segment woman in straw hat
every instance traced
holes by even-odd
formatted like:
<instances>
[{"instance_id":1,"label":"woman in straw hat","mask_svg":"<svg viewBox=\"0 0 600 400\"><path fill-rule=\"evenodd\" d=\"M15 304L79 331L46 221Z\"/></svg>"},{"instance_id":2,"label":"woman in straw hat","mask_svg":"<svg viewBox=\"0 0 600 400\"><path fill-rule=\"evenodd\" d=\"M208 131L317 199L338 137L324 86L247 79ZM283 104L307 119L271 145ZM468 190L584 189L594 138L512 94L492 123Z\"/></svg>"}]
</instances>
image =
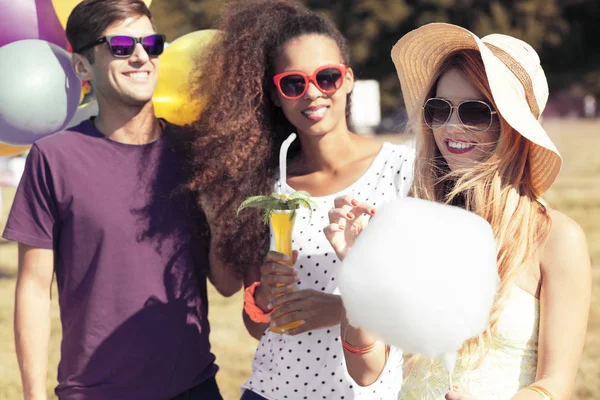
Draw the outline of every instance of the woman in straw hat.
<instances>
[{"instance_id":1,"label":"woman in straw hat","mask_svg":"<svg viewBox=\"0 0 600 400\"><path fill-rule=\"evenodd\" d=\"M460 384L448 393L446 372L440 362L406 355L404 382L399 398L404 399L549 399L568 399L571 395L583 346L591 295L590 260L583 231L576 223L563 214L546 206L540 198L552 185L561 167L561 157L539 121L548 97L547 82L537 54L527 43L507 35L493 34L480 39L466 29L450 24L429 24L407 34L393 47L392 57L398 72L405 101L418 142L412 196L465 208L487 219L495 232L498 252L498 267L501 283L486 332L464 343L453 379ZM366 354L345 353L349 372L361 385L373 382L382 369L381 358L374 355L382 346L376 346ZM337 199L339 212L332 214L326 233L336 251L347 246L338 225L345 225L346 238L353 222L343 217L351 207L351 197ZM361 329L348 326L346 339L355 348L369 348L376 340Z\"/></svg>"}]
</instances>

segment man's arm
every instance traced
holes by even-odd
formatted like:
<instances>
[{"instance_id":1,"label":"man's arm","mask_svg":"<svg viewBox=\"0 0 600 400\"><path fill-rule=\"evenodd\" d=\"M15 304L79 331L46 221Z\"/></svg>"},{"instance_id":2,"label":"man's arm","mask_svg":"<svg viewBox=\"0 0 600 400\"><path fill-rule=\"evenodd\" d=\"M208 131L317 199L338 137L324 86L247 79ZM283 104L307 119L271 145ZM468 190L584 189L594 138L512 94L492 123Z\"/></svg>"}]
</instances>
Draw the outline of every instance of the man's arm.
<instances>
[{"instance_id":1,"label":"man's arm","mask_svg":"<svg viewBox=\"0 0 600 400\"><path fill-rule=\"evenodd\" d=\"M48 348L50 333L50 314L51 294L54 266L53 251L29 246L19 243L19 266L15 298L14 332L16 349L22 380L24 396L24 400L31 400L46 399L46 386L48 362Z\"/></svg>"}]
</instances>

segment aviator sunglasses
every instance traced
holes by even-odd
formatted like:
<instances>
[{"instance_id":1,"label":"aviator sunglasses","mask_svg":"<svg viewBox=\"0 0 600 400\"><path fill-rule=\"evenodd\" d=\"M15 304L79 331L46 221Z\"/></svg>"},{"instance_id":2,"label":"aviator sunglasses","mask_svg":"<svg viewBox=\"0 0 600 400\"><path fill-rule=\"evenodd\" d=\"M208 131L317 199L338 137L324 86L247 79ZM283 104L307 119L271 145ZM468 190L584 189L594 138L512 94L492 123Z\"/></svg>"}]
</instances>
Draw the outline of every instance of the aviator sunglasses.
<instances>
[{"instance_id":1,"label":"aviator sunglasses","mask_svg":"<svg viewBox=\"0 0 600 400\"><path fill-rule=\"evenodd\" d=\"M166 36L161 34L154 34L147 36L138 38L124 35L105 36L76 50L77 54L103 43L107 43L111 53L114 57L122 58L126 58L131 56L135 50L136 44L141 43L148 56L153 57L159 56L163 53Z\"/></svg>"},{"instance_id":2,"label":"aviator sunglasses","mask_svg":"<svg viewBox=\"0 0 600 400\"><path fill-rule=\"evenodd\" d=\"M291 71L278 74L273 77L274 82L280 94L285 98L289 100L295 100L304 96L308 89L309 82L312 82L323 94L332 95L343 85L343 80L348 67L340 63L339 65L326 65L317 69L310 75L297 71Z\"/></svg>"},{"instance_id":3,"label":"aviator sunglasses","mask_svg":"<svg viewBox=\"0 0 600 400\"><path fill-rule=\"evenodd\" d=\"M491 127L493 120L493 115L497 113L486 102L478 100L471 100L463 101L457 106L453 106L448 100L440 98L430 98L425 103L423 107L423 115L425 124L432 129L438 129L446 125L451 117L454 108L457 110L458 120L468 129L475 132L483 132L487 130Z\"/></svg>"}]
</instances>

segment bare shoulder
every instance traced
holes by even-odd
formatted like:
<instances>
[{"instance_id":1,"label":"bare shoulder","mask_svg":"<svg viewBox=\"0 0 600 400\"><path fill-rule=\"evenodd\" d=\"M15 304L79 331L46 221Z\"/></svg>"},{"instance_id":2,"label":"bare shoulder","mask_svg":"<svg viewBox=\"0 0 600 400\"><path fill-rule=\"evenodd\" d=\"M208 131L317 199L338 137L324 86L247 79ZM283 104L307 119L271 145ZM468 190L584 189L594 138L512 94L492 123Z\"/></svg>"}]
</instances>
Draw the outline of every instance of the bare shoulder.
<instances>
[{"instance_id":1,"label":"bare shoulder","mask_svg":"<svg viewBox=\"0 0 600 400\"><path fill-rule=\"evenodd\" d=\"M553 244L557 246L558 242L568 241L569 244L574 244L574 242L585 242L586 240L585 233L578 223L560 211L548 208L548 214L552 222L552 227L547 244Z\"/></svg>"},{"instance_id":2,"label":"bare shoulder","mask_svg":"<svg viewBox=\"0 0 600 400\"><path fill-rule=\"evenodd\" d=\"M578 223L560 211L548 209L548 214L551 218L552 224L551 231L542 251L542 270L548 272L557 268L562 270L557 272L568 272L561 269L565 268L572 273L578 270L583 273L591 268L585 233Z\"/></svg>"}]
</instances>

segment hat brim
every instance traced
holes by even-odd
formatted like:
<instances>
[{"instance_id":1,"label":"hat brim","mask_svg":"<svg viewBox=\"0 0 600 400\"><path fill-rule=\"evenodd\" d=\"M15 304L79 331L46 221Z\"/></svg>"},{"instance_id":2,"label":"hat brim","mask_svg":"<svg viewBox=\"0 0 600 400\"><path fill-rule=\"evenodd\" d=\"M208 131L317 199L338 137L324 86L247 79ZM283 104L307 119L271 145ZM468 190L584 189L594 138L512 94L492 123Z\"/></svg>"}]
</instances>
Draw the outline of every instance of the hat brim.
<instances>
[{"instance_id":1,"label":"hat brim","mask_svg":"<svg viewBox=\"0 0 600 400\"><path fill-rule=\"evenodd\" d=\"M519 80L503 62L493 54L483 41L467 29L454 25L442 23L434 23L423 26L404 35L393 48L391 55L397 71L408 114L412 115L419 111L424 101L425 92L441 62L451 54L459 50L467 49L479 51L483 61L493 98L499 112L511 127L528 140L533 143L530 161L533 189L537 195L543 194L553 183L561 168L562 160L558 151L536 117L531 112L525 96L525 89Z\"/></svg>"}]
</instances>

